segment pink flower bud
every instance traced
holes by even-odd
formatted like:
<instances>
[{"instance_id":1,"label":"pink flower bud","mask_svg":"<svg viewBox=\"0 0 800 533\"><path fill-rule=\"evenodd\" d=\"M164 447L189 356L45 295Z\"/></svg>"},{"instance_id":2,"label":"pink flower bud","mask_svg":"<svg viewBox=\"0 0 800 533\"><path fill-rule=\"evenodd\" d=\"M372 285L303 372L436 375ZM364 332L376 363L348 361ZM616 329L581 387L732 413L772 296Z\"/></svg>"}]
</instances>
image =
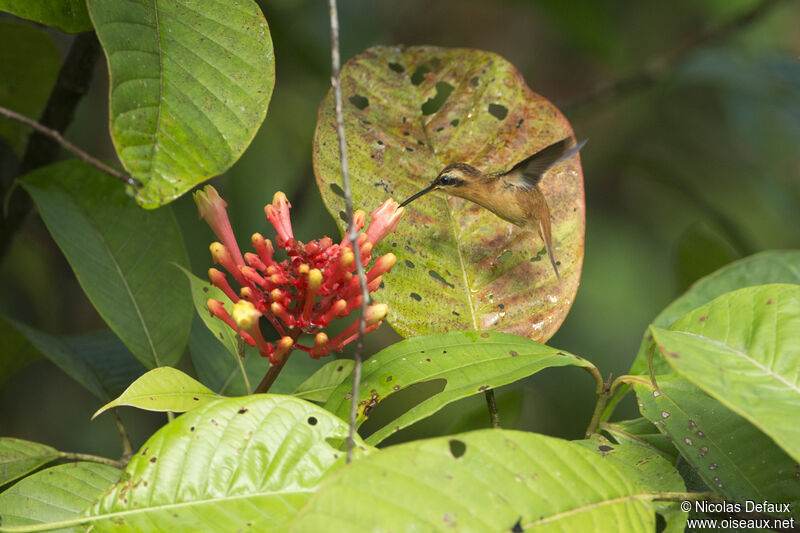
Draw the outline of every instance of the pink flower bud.
<instances>
[{"instance_id":1,"label":"pink flower bud","mask_svg":"<svg viewBox=\"0 0 800 533\"><path fill-rule=\"evenodd\" d=\"M279 191L274 194L272 205L271 203L264 207L266 217L275 229L278 235L277 243L282 247L286 245L294 239L289 212L291 206L284 193Z\"/></svg>"},{"instance_id":2,"label":"pink flower bud","mask_svg":"<svg viewBox=\"0 0 800 533\"><path fill-rule=\"evenodd\" d=\"M390 271L393 266L396 262L396 255L389 253L380 257L374 264L367 275L367 281L370 282L374 279Z\"/></svg>"},{"instance_id":3,"label":"pink flower bud","mask_svg":"<svg viewBox=\"0 0 800 533\"><path fill-rule=\"evenodd\" d=\"M271 241L269 239L265 239L260 233L254 233L251 238L251 243L255 249L263 263L269 267L274 264L273 256L274 252L274 248Z\"/></svg>"},{"instance_id":4,"label":"pink flower bud","mask_svg":"<svg viewBox=\"0 0 800 533\"><path fill-rule=\"evenodd\" d=\"M213 261L223 266L240 284L245 285L247 284L246 280L239 270L238 266L234 261L227 247L218 242L214 242L209 246ZM244 263L242 260L242 266Z\"/></svg>"},{"instance_id":5,"label":"pink flower bud","mask_svg":"<svg viewBox=\"0 0 800 533\"><path fill-rule=\"evenodd\" d=\"M239 298L227 282L225 274L214 268L209 268L208 274L211 284L223 291L223 293L234 303L238 302Z\"/></svg>"},{"instance_id":6,"label":"pink flower bud","mask_svg":"<svg viewBox=\"0 0 800 533\"><path fill-rule=\"evenodd\" d=\"M326 356L328 353L326 346L328 342L328 336L324 332L320 332L316 334L313 348L311 349L309 353L312 358L317 359L321 357Z\"/></svg>"},{"instance_id":7,"label":"pink flower bud","mask_svg":"<svg viewBox=\"0 0 800 533\"><path fill-rule=\"evenodd\" d=\"M369 242L376 244L387 235L395 230L406 208L399 208L399 204L390 198L375 210L370 213L371 221L366 233Z\"/></svg>"},{"instance_id":8,"label":"pink flower bud","mask_svg":"<svg viewBox=\"0 0 800 533\"><path fill-rule=\"evenodd\" d=\"M267 266L263 262L258 255L250 252L246 252L244 256L245 263L249 266L256 269L261 272L266 272Z\"/></svg>"},{"instance_id":9,"label":"pink flower bud","mask_svg":"<svg viewBox=\"0 0 800 533\"><path fill-rule=\"evenodd\" d=\"M229 249L233 261L238 265L244 264L240 250L234 236L229 219L226 212L227 203L221 198L214 187L207 185L204 189L195 191L193 197L198 208L200 218L204 218L209 225L216 236Z\"/></svg>"}]
</instances>

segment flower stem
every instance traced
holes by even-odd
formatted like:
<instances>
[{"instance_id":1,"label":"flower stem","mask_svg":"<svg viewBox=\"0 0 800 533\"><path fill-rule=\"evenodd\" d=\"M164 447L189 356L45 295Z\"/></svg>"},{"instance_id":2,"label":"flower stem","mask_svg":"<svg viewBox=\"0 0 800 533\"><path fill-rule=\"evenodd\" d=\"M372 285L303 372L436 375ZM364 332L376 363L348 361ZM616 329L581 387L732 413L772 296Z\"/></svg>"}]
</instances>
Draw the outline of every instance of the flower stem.
<instances>
[{"instance_id":1,"label":"flower stem","mask_svg":"<svg viewBox=\"0 0 800 533\"><path fill-rule=\"evenodd\" d=\"M496 428L497 429L501 428L498 409L497 408L495 397L493 389L487 389L485 392L485 396L490 417L491 424L492 428Z\"/></svg>"},{"instance_id":2,"label":"flower stem","mask_svg":"<svg viewBox=\"0 0 800 533\"><path fill-rule=\"evenodd\" d=\"M86 461L104 464L122 469L126 466L127 462L123 460L115 460L104 457L89 454L65 452L59 452L60 458L71 461Z\"/></svg>"}]
</instances>

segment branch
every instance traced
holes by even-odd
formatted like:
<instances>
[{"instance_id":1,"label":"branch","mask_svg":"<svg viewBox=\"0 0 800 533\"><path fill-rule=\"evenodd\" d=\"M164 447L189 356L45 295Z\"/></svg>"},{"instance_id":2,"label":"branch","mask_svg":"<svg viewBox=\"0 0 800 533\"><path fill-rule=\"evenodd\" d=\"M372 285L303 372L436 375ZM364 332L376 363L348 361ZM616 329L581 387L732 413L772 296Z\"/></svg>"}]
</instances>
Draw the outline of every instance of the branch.
<instances>
[{"instance_id":1,"label":"branch","mask_svg":"<svg viewBox=\"0 0 800 533\"><path fill-rule=\"evenodd\" d=\"M70 461L85 461L94 462L111 466L122 469L124 469L127 463L125 460L115 460L100 456L81 453L63 452L59 452L59 458Z\"/></svg>"},{"instance_id":2,"label":"branch","mask_svg":"<svg viewBox=\"0 0 800 533\"><path fill-rule=\"evenodd\" d=\"M100 45L94 33L86 33L76 36L62 65L56 82L38 123L62 133L72 121L75 109L87 91L90 83L94 67L100 52ZM33 170L56 162L61 146L51 138L39 132L34 132L29 139L17 175L22 176ZM32 199L18 188L10 194L16 194L13 201L8 202L9 208L7 217L0 226L0 261L7 252L14 237L32 208ZM0 184L0 197L5 197L12 188L12 182Z\"/></svg>"},{"instance_id":3,"label":"branch","mask_svg":"<svg viewBox=\"0 0 800 533\"><path fill-rule=\"evenodd\" d=\"M336 0L329 0L331 35L332 84L334 93L343 189L345 198L346 214L349 226L347 238L352 244L362 297L358 333L354 356L353 387L349 424L349 433L347 449L347 463L351 462L353 450L361 374L361 354L363 346L363 338L366 325L366 312L369 302L369 293L362 263L353 216L352 194L350 184L347 160L344 126L342 97L340 77L339 26Z\"/></svg>"},{"instance_id":4,"label":"branch","mask_svg":"<svg viewBox=\"0 0 800 533\"><path fill-rule=\"evenodd\" d=\"M603 84L585 96L560 106L565 113L575 113L593 105L604 104L617 100L658 84L672 74L676 67L699 48L713 42L722 40L734 33L750 25L762 17L783 0L763 0L759 4L728 21L719 25L708 28L689 39L672 51L652 60L643 66L639 72L613 82Z\"/></svg>"},{"instance_id":5,"label":"branch","mask_svg":"<svg viewBox=\"0 0 800 533\"><path fill-rule=\"evenodd\" d=\"M93 157L67 140L57 131L47 127L27 117L7 108L0 106L0 114L29 126L52 139L64 148L72 153L85 162L93 166L115 178L133 187L141 187L142 183L133 177L129 176Z\"/></svg>"}]
</instances>

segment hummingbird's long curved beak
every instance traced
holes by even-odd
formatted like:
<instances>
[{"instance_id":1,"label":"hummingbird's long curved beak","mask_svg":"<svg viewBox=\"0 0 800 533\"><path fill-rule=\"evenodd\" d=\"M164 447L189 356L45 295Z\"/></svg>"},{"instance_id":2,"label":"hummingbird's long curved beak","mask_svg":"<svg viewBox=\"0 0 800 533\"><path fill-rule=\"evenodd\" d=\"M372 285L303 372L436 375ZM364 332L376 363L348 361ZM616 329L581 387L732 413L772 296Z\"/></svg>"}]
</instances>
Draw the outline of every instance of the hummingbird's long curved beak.
<instances>
[{"instance_id":1,"label":"hummingbird's long curved beak","mask_svg":"<svg viewBox=\"0 0 800 533\"><path fill-rule=\"evenodd\" d=\"M407 199L401 203L399 207L403 207L405 206L414 200L437 188L435 183L418 192Z\"/></svg>"}]
</instances>

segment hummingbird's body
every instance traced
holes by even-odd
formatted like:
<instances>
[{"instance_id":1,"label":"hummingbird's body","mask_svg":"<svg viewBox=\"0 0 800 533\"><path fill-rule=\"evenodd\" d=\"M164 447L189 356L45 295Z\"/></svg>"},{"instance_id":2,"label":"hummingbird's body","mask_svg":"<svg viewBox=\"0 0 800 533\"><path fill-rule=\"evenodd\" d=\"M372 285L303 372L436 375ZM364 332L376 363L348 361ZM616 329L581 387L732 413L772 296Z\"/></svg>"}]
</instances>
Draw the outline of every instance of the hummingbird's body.
<instances>
[{"instance_id":1,"label":"hummingbird's body","mask_svg":"<svg viewBox=\"0 0 800 533\"><path fill-rule=\"evenodd\" d=\"M490 174L486 174L466 163L454 163L445 167L431 185L404 201L400 206L404 206L415 199L433 190L440 189L452 195L472 201L491 211L501 218L516 225L525 230L538 232L544 243L556 275L560 278L552 250L551 224L549 207L545 198L538 186L541 179L548 170L560 162L576 154L586 141L577 144L569 137L551 145L521 161L508 171Z\"/></svg>"}]
</instances>

